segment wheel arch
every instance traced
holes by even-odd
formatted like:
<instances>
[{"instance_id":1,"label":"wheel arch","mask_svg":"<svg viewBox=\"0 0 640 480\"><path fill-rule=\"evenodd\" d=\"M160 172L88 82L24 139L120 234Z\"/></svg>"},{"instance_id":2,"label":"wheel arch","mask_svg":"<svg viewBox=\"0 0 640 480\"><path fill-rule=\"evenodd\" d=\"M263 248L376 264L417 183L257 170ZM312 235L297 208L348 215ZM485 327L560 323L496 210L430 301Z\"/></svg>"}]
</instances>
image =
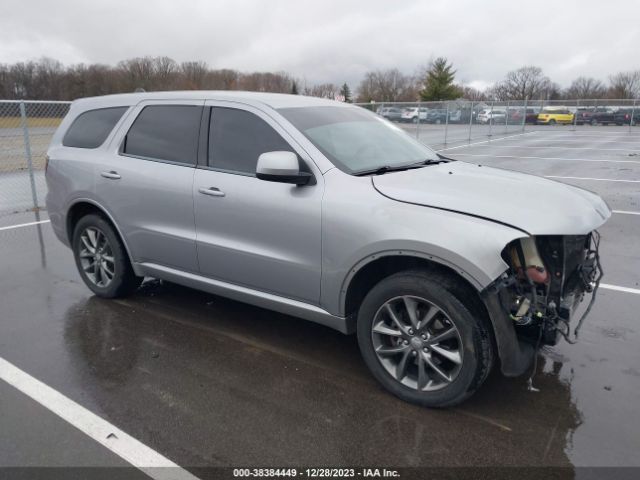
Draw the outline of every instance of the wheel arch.
<instances>
[{"instance_id":1,"label":"wheel arch","mask_svg":"<svg viewBox=\"0 0 640 480\"><path fill-rule=\"evenodd\" d=\"M141 272L139 272L125 238L117 224L109 212L97 202L90 199L83 198L76 200L68 207L65 222L65 231L70 245L73 246L73 232L78 221L83 217L89 214L97 214L103 217L114 229L124 247L128 257L130 264L137 275L141 276Z\"/></svg>"},{"instance_id":2,"label":"wheel arch","mask_svg":"<svg viewBox=\"0 0 640 480\"><path fill-rule=\"evenodd\" d=\"M404 251L390 251L371 255L357 263L349 272L343 283L341 290L341 304L342 311L346 317L353 315L369 290L376 284L383 279L398 272L410 270L426 270L458 280L464 290L478 300L479 304L484 305L480 296L482 285L472 276L464 270L441 258L420 252Z\"/></svg>"}]
</instances>

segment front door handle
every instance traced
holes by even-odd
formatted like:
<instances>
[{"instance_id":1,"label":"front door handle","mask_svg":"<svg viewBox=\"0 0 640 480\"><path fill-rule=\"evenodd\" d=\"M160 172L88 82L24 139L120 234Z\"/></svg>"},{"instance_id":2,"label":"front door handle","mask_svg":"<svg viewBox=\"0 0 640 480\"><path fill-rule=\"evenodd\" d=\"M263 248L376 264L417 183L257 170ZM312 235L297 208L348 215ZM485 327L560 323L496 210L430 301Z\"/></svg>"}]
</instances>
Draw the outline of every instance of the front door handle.
<instances>
[{"instance_id":1,"label":"front door handle","mask_svg":"<svg viewBox=\"0 0 640 480\"><path fill-rule=\"evenodd\" d=\"M110 179L119 179L122 177L115 171L102 171L100 175L105 178Z\"/></svg>"},{"instance_id":2,"label":"front door handle","mask_svg":"<svg viewBox=\"0 0 640 480\"><path fill-rule=\"evenodd\" d=\"M225 193L215 187L206 188L202 187L203 188L199 188L199 192L206 195L220 197L224 197Z\"/></svg>"}]
</instances>

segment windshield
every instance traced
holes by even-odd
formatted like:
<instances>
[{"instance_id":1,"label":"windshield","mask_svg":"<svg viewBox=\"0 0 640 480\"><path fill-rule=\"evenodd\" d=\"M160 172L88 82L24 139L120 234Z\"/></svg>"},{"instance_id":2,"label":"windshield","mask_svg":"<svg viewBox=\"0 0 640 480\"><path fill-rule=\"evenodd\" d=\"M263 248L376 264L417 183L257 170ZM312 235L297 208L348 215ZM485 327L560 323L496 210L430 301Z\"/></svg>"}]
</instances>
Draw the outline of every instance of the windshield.
<instances>
[{"instance_id":1,"label":"windshield","mask_svg":"<svg viewBox=\"0 0 640 480\"><path fill-rule=\"evenodd\" d=\"M359 107L331 106L287 108L277 110L310 140L334 165L347 173L353 174L383 167L398 167L428 160L438 161L439 157L434 151L415 140L400 128L374 114Z\"/></svg>"}]
</instances>

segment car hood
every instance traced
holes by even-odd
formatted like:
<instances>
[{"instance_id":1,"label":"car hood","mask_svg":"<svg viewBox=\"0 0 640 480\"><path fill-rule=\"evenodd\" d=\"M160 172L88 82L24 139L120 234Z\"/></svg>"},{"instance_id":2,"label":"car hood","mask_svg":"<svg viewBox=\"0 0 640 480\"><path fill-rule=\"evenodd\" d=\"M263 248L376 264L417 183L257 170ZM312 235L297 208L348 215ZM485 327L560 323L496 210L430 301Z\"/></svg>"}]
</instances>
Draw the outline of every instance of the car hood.
<instances>
[{"instance_id":1,"label":"car hood","mask_svg":"<svg viewBox=\"0 0 640 480\"><path fill-rule=\"evenodd\" d=\"M536 176L459 161L455 161L421 168L389 173L372 177L374 188L383 195L393 200L467 214L515 227L531 235L577 235L586 234L602 225L611 216L611 211L603 200L596 194L579 188Z\"/></svg>"}]
</instances>

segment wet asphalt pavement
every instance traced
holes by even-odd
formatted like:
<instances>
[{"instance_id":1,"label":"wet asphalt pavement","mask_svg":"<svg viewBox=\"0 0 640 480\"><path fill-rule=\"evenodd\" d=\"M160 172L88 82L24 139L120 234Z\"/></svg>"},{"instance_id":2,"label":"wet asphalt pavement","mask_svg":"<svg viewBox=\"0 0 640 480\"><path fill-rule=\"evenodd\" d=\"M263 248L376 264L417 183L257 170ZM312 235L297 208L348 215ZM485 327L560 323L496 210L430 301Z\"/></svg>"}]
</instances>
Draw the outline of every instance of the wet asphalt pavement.
<instances>
[{"instance_id":1,"label":"wet asphalt pavement","mask_svg":"<svg viewBox=\"0 0 640 480\"><path fill-rule=\"evenodd\" d=\"M448 410L431 410L406 404L382 390L369 374L359 355L356 339L318 325L167 283L149 279L135 296L110 302L92 296L76 272L71 252L56 239L48 224L0 231L0 356L187 469L204 466L519 466L563 466L569 478L597 478L591 470L576 467L640 466L640 324L640 295L603 288L576 346L563 342L542 352L534 384L540 392L527 391L526 378L506 379L494 372L477 394L461 406ZM550 176L582 177L593 180L556 179L598 192L616 210L640 212L640 183L612 182L603 179L640 180L640 128L585 127L573 132L567 127L537 127L526 135L448 150L446 154L456 159ZM0 466L121 466L127 463L9 385L0 381ZM640 215L615 214L603 228L601 252L606 284L640 289ZM0 227L35 221L34 214L18 214L0 218Z\"/></svg>"}]
</instances>

